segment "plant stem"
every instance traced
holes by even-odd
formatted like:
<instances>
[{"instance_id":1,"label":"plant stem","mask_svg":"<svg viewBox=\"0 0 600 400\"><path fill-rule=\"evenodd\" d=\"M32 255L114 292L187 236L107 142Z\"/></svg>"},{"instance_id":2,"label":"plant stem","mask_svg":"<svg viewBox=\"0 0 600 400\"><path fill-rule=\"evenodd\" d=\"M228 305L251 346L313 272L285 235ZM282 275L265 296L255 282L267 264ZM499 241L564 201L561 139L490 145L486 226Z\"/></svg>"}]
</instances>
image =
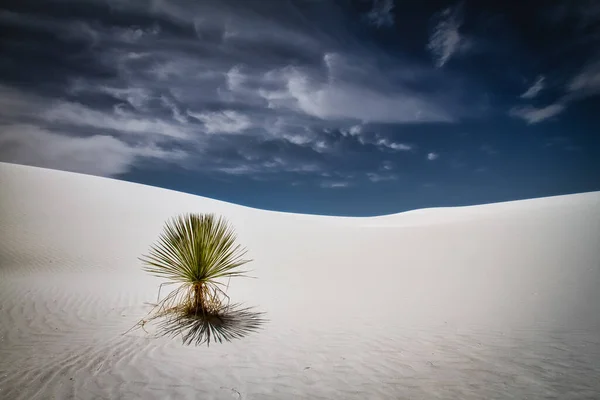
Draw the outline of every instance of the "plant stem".
<instances>
[{"instance_id":1,"label":"plant stem","mask_svg":"<svg viewBox=\"0 0 600 400\"><path fill-rule=\"evenodd\" d=\"M205 288L203 283L197 283L195 284L194 285L194 295L193 304L194 310L196 315L198 315L198 311L201 311L203 315L206 309L204 299L204 294Z\"/></svg>"}]
</instances>

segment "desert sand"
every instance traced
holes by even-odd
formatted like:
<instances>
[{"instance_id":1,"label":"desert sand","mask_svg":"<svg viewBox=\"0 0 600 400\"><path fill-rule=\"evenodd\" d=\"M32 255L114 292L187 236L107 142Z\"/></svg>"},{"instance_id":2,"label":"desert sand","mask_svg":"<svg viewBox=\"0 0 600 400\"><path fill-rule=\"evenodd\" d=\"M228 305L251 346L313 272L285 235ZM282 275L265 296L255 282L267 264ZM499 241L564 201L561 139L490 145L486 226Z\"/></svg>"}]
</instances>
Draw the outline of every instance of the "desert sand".
<instances>
[{"instance_id":1,"label":"desert sand","mask_svg":"<svg viewBox=\"0 0 600 400\"><path fill-rule=\"evenodd\" d=\"M556 399L600 399L600 192L459 208L429 209L372 218L347 218L301 215L259 210L154 187L73 173L0 163L0 398L5 399ZM258 331L236 341L208 346L183 346L178 338L154 338L141 329L122 335L148 312L162 281L145 273L138 257L146 253L170 217L187 212L214 212L227 218L237 230L239 243L248 248L253 279L231 279L229 297L264 312L269 321Z\"/></svg>"}]
</instances>

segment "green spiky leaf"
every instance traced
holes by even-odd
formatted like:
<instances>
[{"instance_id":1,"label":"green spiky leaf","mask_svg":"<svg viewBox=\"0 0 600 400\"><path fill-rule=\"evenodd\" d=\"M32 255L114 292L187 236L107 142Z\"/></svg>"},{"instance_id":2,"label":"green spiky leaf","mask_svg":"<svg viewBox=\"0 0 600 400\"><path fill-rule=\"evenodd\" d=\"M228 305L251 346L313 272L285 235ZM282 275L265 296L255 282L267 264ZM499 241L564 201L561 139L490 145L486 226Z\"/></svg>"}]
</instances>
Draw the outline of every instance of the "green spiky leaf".
<instances>
[{"instance_id":1,"label":"green spiky leaf","mask_svg":"<svg viewBox=\"0 0 600 400\"><path fill-rule=\"evenodd\" d=\"M234 230L222 217L217 218L214 214L185 214L168 221L157 243L152 246L149 255L140 258L145 264L144 270L156 276L166 278L172 281L190 285L199 284L218 284L217 279L224 278L242 276L247 272L237 269L250 261L242 258L246 253L245 249L235 243L236 237Z\"/></svg>"}]
</instances>

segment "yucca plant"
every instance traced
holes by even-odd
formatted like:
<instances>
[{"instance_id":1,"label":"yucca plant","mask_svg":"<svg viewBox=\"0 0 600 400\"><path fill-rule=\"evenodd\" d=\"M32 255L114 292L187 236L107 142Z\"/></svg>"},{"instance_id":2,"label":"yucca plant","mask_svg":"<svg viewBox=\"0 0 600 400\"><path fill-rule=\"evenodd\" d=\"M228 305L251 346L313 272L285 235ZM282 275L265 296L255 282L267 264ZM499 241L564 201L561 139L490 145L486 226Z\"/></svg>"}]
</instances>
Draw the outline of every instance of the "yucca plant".
<instances>
[{"instance_id":1,"label":"yucca plant","mask_svg":"<svg viewBox=\"0 0 600 400\"><path fill-rule=\"evenodd\" d=\"M178 288L173 291L157 304L157 316L173 313L186 316L216 316L224 309L223 300L228 298L223 289L225 285L222 279L243 276L247 273L238 268L250 261L242 258L246 253L245 249L235 243L236 237L234 230L222 216L218 218L213 214L194 214L190 213L174 218L167 223L157 243L152 246L149 255L139 258L145 265L144 270L156 276L168 279L170 284L179 284Z\"/></svg>"},{"instance_id":2,"label":"yucca plant","mask_svg":"<svg viewBox=\"0 0 600 400\"><path fill-rule=\"evenodd\" d=\"M165 284L178 284L178 287L160 301L160 290L157 301L150 313L149 319L143 319L130 329L143 328L146 323L160 318L159 334L171 336L181 335L184 344L210 344L211 339L221 342L239 338L258 329L265 321L262 317L263 313L251 311L251 308L229 303L229 298L225 292L224 278L244 276L246 272L238 268L251 260L242 259L246 252L245 248L235 244L236 236L233 229L223 218L210 214L185 214L168 221L157 243L151 246L149 255L139 258L144 264L144 270L156 276L169 279Z\"/></svg>"}]
</instances>

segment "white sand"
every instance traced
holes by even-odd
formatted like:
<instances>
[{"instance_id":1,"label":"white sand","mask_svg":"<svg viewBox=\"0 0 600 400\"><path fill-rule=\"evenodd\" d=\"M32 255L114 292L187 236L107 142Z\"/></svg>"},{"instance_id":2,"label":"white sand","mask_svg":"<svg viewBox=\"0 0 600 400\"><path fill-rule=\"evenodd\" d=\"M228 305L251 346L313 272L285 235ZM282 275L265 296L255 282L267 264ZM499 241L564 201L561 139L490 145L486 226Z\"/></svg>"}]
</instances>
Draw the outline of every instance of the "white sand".
<instances>
[{"instance_id":1,"label":"white sand","mask_svg":"<svg viewBox=\"0 0 600 400\"><path fill-rule=\"evenodd\" d=\"M307 216L257 210L163 189L83 175L0 163L0 398L5 399L421 399L600 399L600 192L463 208L423 210L374 218L344 218ZM188 348L176 339L151 339L142 331L121 335L149 311L144 302L154 302L160 281L143 272L137 257L146 253L169 217L185 212L215 212L227 217L236 228L240 243L248 247L254 279L231 280L230 297L266 312L270 321L262 331L230 343Z\"/></svg>"}]
</instances>

